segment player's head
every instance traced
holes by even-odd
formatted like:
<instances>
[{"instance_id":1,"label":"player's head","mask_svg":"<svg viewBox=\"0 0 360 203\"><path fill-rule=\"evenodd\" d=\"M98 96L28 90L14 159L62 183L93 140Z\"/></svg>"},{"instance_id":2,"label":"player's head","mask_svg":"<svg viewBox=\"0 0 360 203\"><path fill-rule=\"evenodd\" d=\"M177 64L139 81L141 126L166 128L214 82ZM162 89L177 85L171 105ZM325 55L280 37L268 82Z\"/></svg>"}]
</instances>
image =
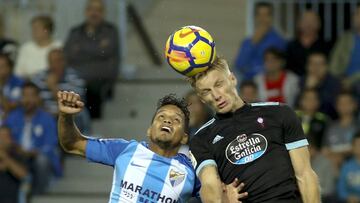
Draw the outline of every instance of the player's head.
<instances>
[{"instance_id":1,"label":"player's head","mask_svg":"<svg viewBox=\"0 0 360 203\"><path fill-rule=\"evenodd\" d=\"M31 22L32 30L32 36L35 41L38 41L50 38L54 30L54 24L52 18L49 16L44 15L40 15L33 18Z\"/></svg>"},{"instance_id":2,"label":"player's head","mask_svg":"<svg viewBox=\"0 0 360 203\"><path fill-rule=\"evenodd\" d=\"M21 103L26 113L31 113L35 111L40 105L41 101L40 95L40 89L34 83L30 82L26 82L23 86Z\"/></svg>"},{"instance_id":3,"label":"player's head","mask_svg":"<svg viewBox=\"0 0 360 203\"><path fill-rule=\"evenodd\" d=\"M177 98L175 94L170 94L165 96L159 100L155 114L153 117L151 125L148 129L147 134L151 142L157 145L161 148L166 149L173 149L183 144L187 144L188 140L189 118L189 112L187 108L187 103L185 99L181 99Z\"/></svg>"},{"instance_id":4,"label":"player's head","mask_svg":"<svg viewBox=\"0 0 360 203\"><path fill-rule=\"evenodd\" d=\"M105 6L103 0L88 0L87 2L85 14L86 16L86 21L89 25L96 26L100 24L104 19L105 11Z\"/></svg>"},{"instance_id":5,"label":"player's head","mask_svg":"<svg viewBox=\"0 0 360 203\"><path fill-rule=\"evenodd\" d=\"M212 109L218 113L226 113L231 111L235 111L239 106L239 101L243 102L242 101L239 96L237 90L237 80L235 76L229 69L229 67L225 59L217 57L211 66L205 71L197 74L188 80L197 93L201 100L203 102L210 106Z\"/></svg>"},{"instance_id":6,"label":"player's head","mask_svg":"<svg viewBox=\"0 0 360 203\"><path fill-rule=\"evenodd\" d=\"M255 5L254 15L255 13L255 22L256 26L265 26L269 27L272 25L273 17L273 5L267 2L260 2Z\"/></svg>"}]
</instances>

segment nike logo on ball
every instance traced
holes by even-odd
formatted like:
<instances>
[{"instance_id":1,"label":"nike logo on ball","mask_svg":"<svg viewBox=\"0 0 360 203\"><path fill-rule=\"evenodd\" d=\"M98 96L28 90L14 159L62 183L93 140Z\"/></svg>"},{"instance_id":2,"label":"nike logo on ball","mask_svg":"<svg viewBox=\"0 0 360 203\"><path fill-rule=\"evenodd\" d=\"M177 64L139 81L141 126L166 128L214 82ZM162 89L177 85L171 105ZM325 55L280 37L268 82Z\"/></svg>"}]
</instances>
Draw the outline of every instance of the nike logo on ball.
<instances>
[{"instance_id":1,"label":"nike logo on ball","mask_svg":"<svg viewBox=\"0 0 360 203\"><path fill-rule=\"evenodd\" d=\"M184 33L181 31L179 35L180 38L183 38L195 32L200 31L196 29L192 29L192 30L185 33Z\"/></svg>"}]
</instances>

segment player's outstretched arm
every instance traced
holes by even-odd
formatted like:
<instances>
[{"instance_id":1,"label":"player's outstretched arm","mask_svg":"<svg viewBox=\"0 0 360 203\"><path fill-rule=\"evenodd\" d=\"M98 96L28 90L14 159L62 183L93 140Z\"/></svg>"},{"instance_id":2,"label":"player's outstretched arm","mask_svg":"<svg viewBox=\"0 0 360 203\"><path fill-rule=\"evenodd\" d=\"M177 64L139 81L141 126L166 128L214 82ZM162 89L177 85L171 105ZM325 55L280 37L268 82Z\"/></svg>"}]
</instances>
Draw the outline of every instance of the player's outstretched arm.
<instances>
[{"instance_id":1,"label":"player's outstretched arm","mask_svg":"<svg viewBox=\"0 0 360 203\"><path fill-rule=\"evenodd\" d=\"M200 194L202 202L207 203L219 203L223 202L222 197L223 199L223 192L222 183L218 174L217 167L214 165L208 165L201 169L199 176L199 177L201 184Z\"/></svg>"},{"instance_id":2,"label":"player's outstretched arm","mask_svg":"<svg viewBox=\"0 0 360 203\"><path fill-rule=\"evenodd\" d=\"M81 111L85 104L81 100L79 94L72 92L62 91L57 92L58 105L59 109L58 126L58 132L59 140L60 144L65 151L69 153L78 155L85 156L85 152L87 140L80 132L76 126L74 122L73 116Z\"/></svg>"},{"instance_id":3,"label":"player's outstretched arm","mask_svg":"<svg viewBox=\"0 0 360 203\"><path fill-rule=\"evenodd\" d=\"M289 151L289 152L291 160L294 170L297 181L300 191L302 199L304 203L319 203L321 202L320 195L320 189L318 179L316 174L313 170L310 163L310 157L308 149L308 147L306 146L295 149Z\"/></svg>"}]
</instances>

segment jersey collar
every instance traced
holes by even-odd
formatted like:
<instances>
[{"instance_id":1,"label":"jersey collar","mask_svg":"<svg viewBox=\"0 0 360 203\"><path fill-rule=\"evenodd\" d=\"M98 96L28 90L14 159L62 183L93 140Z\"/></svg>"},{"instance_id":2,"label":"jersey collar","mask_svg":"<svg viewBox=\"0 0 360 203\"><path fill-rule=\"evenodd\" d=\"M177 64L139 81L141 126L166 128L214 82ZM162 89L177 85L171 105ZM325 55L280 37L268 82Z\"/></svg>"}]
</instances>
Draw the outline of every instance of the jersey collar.
<instances>
[{"instance_id":1,"label":"jersey collar","mask_svg":"<svg viewBox=\"0 0 360 203\"><path fill-rule=\"evenodd\" d=\"M230 112L221 114L222 113L217 113L215 117L220 120L223 119L230 118L236 115L238 115L249 110L252 107L247 103L244 104L244 105L235 111L234 112Z\"/></svg>"}]
</instances>

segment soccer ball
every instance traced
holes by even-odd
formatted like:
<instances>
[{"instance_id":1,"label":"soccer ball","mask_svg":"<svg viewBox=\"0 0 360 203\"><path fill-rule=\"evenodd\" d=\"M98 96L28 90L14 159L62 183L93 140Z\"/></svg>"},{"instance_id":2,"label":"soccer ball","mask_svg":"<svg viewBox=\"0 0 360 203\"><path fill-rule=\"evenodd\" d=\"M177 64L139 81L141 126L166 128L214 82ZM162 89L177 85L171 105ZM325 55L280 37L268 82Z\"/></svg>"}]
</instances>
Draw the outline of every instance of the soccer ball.
<instances>
[{"instance_id":1,"label":"soccer ball","mask_svg":"<svg viewBox=\"0 0 360 203\"><path fill-rule=\"evenodd\" d=\"M205 71L211 64L214 60L216 56L215 42L209 33L205 30L199 27L195 26L185 26L174 32L168 39L166 43L165 50L165 56L170 66L177 72L186 76L191 77L195 75L200 72Z\"/></svg>"}]
</instances>

